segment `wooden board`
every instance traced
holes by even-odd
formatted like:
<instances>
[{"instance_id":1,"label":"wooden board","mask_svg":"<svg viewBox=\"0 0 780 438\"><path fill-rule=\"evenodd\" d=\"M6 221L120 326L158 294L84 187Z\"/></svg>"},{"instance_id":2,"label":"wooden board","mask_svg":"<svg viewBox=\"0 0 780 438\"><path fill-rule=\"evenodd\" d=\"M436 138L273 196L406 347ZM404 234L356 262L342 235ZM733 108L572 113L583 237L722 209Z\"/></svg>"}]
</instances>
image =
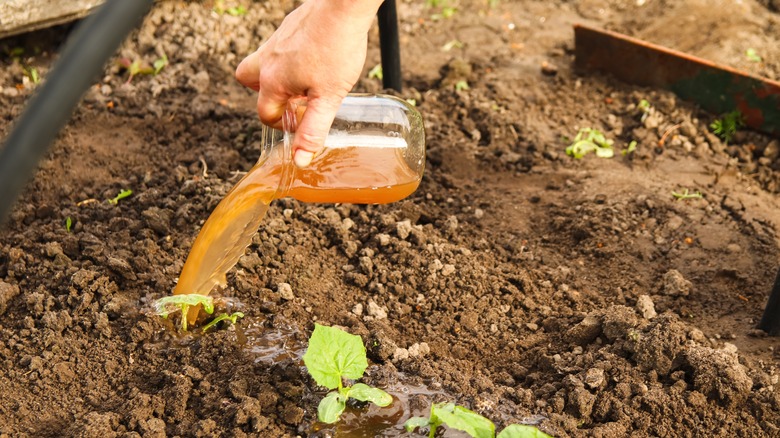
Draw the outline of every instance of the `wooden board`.
<instances>
[{"instance_id":1,"label":"wooden board","mask_svg":"<svg viewBox=\"0 0 780 438\"><path fill-rule=\"evenodd\" d=\"M105 0L0 0L0 38L31 31L75 20L84 17L101 4Z\"/></svg>"}]
</instances>

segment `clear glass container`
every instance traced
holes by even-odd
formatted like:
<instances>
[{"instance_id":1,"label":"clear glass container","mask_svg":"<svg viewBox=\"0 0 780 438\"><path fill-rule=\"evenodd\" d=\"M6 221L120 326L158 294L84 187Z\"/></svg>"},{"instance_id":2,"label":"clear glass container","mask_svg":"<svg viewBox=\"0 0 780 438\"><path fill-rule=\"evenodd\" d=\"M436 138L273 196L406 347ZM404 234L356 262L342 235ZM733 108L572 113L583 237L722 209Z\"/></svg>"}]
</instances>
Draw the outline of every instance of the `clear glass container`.
<instances>
[{"instance_id":1,"label":"clear glass container","mask_svg":"<svg viewBox=\"0 0 780 438\"><path fill-rule=\"evenodd\" d=\"M387 95L350 94L343 101L325 141L324 149L315 155L310 165L303 170L293 164L291 146L300 120L305 111L306 101L302 99L290 102L282 120L283 130L263 127L263 151L256 168L261 167L267 175L278 175L279 184L273 199L292 197L304 202L374 204L389 203L403 199L415 191L421 180L425 164L425 139L422 117L414 107L404 100Z\"/></svg>"}]
</instances>

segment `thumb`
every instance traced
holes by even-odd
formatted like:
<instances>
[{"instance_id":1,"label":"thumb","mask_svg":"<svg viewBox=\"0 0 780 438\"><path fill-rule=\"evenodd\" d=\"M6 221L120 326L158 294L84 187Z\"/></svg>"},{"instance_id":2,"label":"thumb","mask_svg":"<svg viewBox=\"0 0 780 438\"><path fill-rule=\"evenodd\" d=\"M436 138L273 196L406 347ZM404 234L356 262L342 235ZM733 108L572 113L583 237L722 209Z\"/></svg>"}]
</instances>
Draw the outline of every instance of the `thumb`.
<instances>
[{"instance_id":1,"label":"thumb","mask_svg":"<svg viewBox=\"0 0 780 438\"><path fill-rule=\"evenodd\" d=\"M310 164L314 156L324 147L324 143L343 98L340 96L336 98L314 98L308 100L307 106L295 135L292 147L294 163L300 168L305 168Z\"/></svg>"}]
</instances>

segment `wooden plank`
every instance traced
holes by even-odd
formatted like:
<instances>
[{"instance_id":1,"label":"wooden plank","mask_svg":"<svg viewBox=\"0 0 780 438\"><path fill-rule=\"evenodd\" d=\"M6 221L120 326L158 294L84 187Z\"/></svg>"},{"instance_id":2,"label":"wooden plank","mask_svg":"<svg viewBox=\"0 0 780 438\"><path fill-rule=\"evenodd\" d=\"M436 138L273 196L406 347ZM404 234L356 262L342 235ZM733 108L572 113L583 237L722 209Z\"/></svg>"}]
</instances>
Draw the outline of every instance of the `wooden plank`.
<instances>
[{"instance_id":1,"label":"wooden plank","mask_svg":"<svg viewBox=\"0 0 780 438\"><path fill-rule=\"evenodd\" d=\"M105 0L0 0L0 38L31 31L75 20L84 17L101 4Z\"/></svg>"}]
</instances>

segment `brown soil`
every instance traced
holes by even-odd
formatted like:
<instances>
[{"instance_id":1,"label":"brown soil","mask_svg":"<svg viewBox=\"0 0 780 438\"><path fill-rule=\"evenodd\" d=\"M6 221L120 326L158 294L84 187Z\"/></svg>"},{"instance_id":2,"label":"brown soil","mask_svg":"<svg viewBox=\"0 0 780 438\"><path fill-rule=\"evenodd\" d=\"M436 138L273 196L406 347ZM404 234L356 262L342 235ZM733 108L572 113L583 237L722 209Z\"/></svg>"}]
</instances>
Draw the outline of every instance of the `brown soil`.
<instances>
[{"instance_id":1,"label":"brown soil","mask_svg":"<svg viewBox=\"0 0 780 438\"><path fill-rule=\"evenodd\" d=\"M424 412L432 401L450 400L475 410L502 426L529 421L555 436L780 436L780 394L777 341L754 330L780 262L780 149L777 140L744 130L728 146L707 130L714 117L664 91L630 86L601 75L573 71L573 22L582 22L614 29L776 79L780 76L778 1L537 1L461 2L451 19L431 19L440 10L420 1L400 3L405 97L415 99L426 120L429 162L421 188L406 201L386 206L318 205L286 200L275 202L245 257L229 275L229 287L221 295L234 297L246 317L235 327L202 336L178 337L149 310L149 302L171 292L191 244L211 209L259 156L259 128L252 94L236 83L231 74L240 59L263 41L293 6L291 2L244 3L249 13L239 17L215 15L209 2L161 2L117 55L149 62L166 53L171 62L159 75L128 78L112 65L74 113L0 235L0 436L401 436L399 419ZM352 426L352 434L316 425L316 404L323 395L308 376L299 359L314 323L343 326L365 338L372 364L367 380L397 396L392 426ZM33 89L22 66L34 65L45 78L67 26L0 42L6 54L15 46L26 49L21 61L4 54L0 62L0 132L7 133ZM619 150L636 139L637 152L607 160L589 156L577 161L563 154L568 140L583 126L603 130ZM126 187L136 193L115 206L104 202ZM676 200L671 191L701 191L703 199ZM350 422L368 421L385 414L358 410ZM380 61L374 33L366 71ZM380 92L379 82L365 78L355 89ZM743 54L751 46L765 61L752 63ZM649 116L636 108L642 98L652 103ZM658 139L679 123L662 148ZM471 89L454 91L462 79ZM464 45L443 50L452 39Z\"/></svg>"}]
</instances>

